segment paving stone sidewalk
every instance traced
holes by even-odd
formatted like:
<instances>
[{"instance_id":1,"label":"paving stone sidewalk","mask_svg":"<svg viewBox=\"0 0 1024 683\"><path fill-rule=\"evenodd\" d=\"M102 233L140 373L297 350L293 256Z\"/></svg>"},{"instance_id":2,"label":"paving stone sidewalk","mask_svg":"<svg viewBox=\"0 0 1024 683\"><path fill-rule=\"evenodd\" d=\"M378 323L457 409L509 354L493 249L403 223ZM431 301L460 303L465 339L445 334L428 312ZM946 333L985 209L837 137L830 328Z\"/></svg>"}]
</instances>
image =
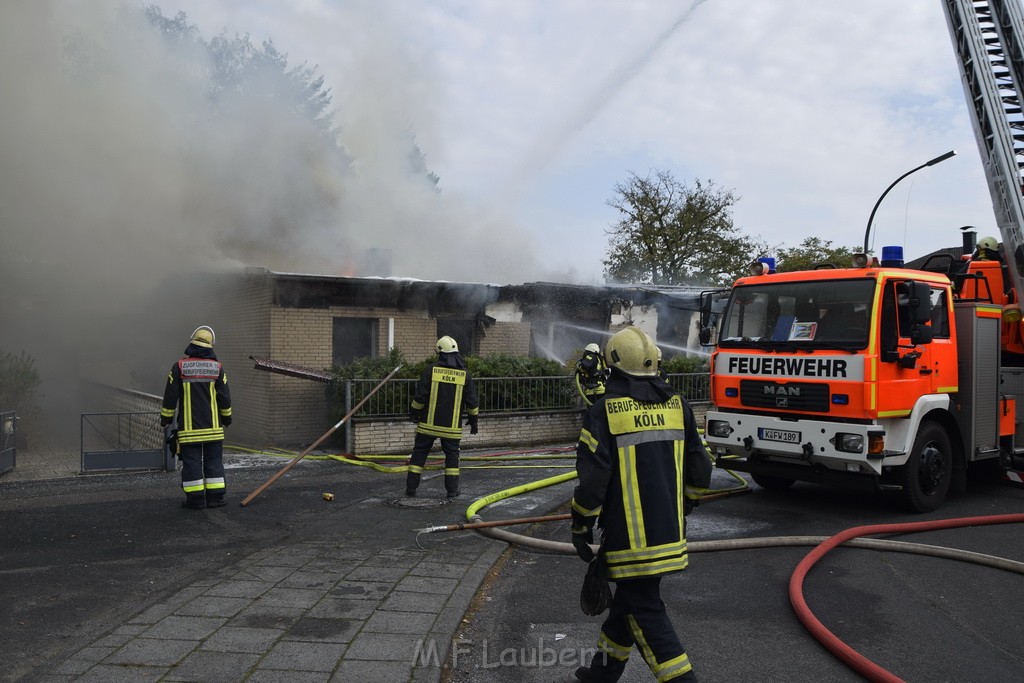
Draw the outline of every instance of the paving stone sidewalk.
<instances>
[{"instance_id":1,"label":"paving stone sidewalk","mask_svg":"<svg viewBox=\"0 0 1024 683\"><path fill-rule=\"evenodd\" d=\"M151 681L350 682L439 681L444 661L462 619L487 572L507 546L470 532L423 535L420 548L412 530L444 522L463 512L469 500L433 508L402 508L398 502L368 499L347 509L348 522L333 541L308 541L260 550L140 611L55 667L44 681ZM554 495L534 508L542 513L562 502ZM202 562L202 549L196 551L195 562Z\"/></svg>"}]
</instances>

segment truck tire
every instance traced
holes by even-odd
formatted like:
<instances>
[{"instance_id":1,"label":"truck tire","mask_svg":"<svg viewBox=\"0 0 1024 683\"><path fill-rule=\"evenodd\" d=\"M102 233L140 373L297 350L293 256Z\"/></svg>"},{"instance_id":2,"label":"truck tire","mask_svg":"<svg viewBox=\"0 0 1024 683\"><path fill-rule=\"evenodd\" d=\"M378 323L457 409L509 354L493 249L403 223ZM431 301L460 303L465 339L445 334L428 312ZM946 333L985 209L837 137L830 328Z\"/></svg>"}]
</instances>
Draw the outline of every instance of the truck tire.
<instances>
[{"instance_id":1,"label":"truck tire","mask_svg":"<svg viewBox=\"0 0 1024 683\"><path fill-rule=\"evenodd\" d=\"M913 512L929 512L935 510L943 503L949 488L952 476L953 454L949 436L941 425L931 421L924 421L916 437L908 460L903 469L902 486L902 500L906 508Z\"/></svg>"},{"instance_id":2,"label":"truck tire","mask_svg":"<svg viewBox=\"0 0 1024 683\"><path fill-rule=\"evenodd\" d=\"M750 474L755 483L767 490L774 491L779 491L787 489L794 484L795 480L790 478L781 477L759 474Z\"/></svg>"}]
</instances>

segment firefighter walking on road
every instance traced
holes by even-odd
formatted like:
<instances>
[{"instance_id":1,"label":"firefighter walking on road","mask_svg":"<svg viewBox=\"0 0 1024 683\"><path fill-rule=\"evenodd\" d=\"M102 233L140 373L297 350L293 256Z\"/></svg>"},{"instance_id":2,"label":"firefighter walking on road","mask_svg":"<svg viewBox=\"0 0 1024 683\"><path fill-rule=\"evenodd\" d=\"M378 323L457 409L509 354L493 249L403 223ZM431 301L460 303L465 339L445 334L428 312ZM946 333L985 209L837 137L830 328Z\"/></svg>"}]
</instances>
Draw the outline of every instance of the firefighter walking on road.
<instances>
[{"instance_id":1,"label":"firefighter walking on road","mask_svg":"<svg viewBox=\"0 0 1024 683\"><path fill-rule=\"evenodd\" d=\"M436 342L437 362L427 365L416 385L410 407L410 419L417 423L415 439L407 474L406 495L415 497L428 453L438 437L445 456L444 482L448 498L459 496L459 460L462 431L462 411L466 412L471 434L478 434L478 401L475 386L455 340L449 336L443 336Z\"/></svg>"},{"instance_id":2,"label":"firefighter walking on road","mask_svg":"<svg viewBox=\"0 0 1024 683\"><path fill-rule=\"evenodd\" d=\"M231 399L223 366L214 353L215 333L209 326L201 326L193 332L184 356L175 363L168 374L161 412L161 425L166 427L172 423L176 409L178 414L177 440L182 462L182 488L186 497L181 507L193 509L213 508L225 505L225 482L223 460L224 427L230 425L232 418Z\"/></svg>"},{"instance_id":3,"label":"firefighter walking on road","mask_svg":"<svg viewBox=\"0 0 1024 683\"><path fill-rule=\"evenodd\" d=\"M586 412L577 449L578 484L571 503L573 544L582 560L593 560L592 542L595 522L604 532L599 553L606 565L608 578L617 585L598 639L598 650L590 664L576 669L576 679L587 682L614 682L620 678L635 644L658 681L695 679L687 654L674 629L660 595L661 577L688 567L684 516L694 508L710 484L712 463L699 435L691 407L658 375L659 351L651 338L639 328L627 327L609 338L604 355L610 370L605 392Z\"/></svg>"}]
</instances>

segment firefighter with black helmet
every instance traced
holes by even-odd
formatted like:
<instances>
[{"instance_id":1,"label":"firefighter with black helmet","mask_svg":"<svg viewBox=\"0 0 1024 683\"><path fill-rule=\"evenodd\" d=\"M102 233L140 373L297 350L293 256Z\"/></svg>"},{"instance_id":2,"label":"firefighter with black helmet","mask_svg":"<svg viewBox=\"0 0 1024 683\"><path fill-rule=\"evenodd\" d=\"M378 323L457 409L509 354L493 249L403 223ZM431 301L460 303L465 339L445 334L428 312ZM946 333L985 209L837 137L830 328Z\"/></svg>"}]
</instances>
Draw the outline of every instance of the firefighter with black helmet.
<instances>
[{"instance_id":1,"label":"firefighter with black helmet","mask_svg":"<svg viewBox=\"0 0 1024 683\"><path fill-rule=\"evenodd\" d=\"M576 669L576 679L587 682L614 682L620 678L635 644L658 681L695 679L692 668L660 597L661 577L688 567L684 516L692 511L710 484L712 464L698 432L691 407L659 376L659 351L651 338L637 327L628 327L611 336L604 351L610 371L604 394L586 411L577 450L578 483L571 503L573 544L582 560L589 562L595 557L591 545L595 523L603 530L599 556L605 562L608 578L617 585L598 639L598 650L589 665Z\"/></svg>"},{"instance_id":2,"label":"firefighter with black helmet","mask_svg":"<svg viewBox=\"0 0 1024 683\"><path fill-rule=\"evenodd\" d=\"M175 363L168 374L161 411L161 425L166 427L172 423L176 409L178 414L177 442L182 463L181 484L186 497L182 507L193 509L213 508L224 506L226 489L223 461L224 427L230 425L232 418L231 400L224 368L214 353L215 333L209 326L199 326L192 334L184 356Z\"/></svg>"},{"instance_id":3,"label":"firefighter with black helmet","mask_svg":"<svg viewBox=\"0 0 1024 683\"><path fill-rule=\"evenodd\" d=\"M594 401L604 393L607 374L607 368L598 343L588 343L584 349L582 356L577 362L575 368L575 378L577 387L583 399L590 406Z\"/></svg>"},{"instance_id":4,"label":"firefighter with black helmet","mask_svg":"<svg viewBox=\"0 0 1024 683\"><path fill-rule=\"evenodd\" d=\"M428 454L435 440L439 438L445 457L444 481L447 497L453 498L459 495L459 459L462 434L462 412L466 412L471 434L477 434L479 406L475 386L455 340L447 335L438 339L435 346L437 361L426 367L416 385L410 407L410 419L417 423L414 446L411 454L406 483L406 496L415 496Z\"/></svg>"}]
</instances>

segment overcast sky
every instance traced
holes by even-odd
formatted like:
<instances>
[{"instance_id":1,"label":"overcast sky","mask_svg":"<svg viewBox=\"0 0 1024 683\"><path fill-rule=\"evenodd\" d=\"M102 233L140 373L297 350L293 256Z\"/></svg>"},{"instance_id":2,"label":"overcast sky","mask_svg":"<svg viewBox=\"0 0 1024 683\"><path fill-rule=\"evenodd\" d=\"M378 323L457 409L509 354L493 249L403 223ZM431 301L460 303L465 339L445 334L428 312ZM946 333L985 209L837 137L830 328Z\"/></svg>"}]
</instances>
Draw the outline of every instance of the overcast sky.
<instances>
[{"instance_id":1,"label":"overcast sky","mask_svg":"<svg viewBox=\"0 0 1024 683\"><path fill-rule=\"evenodd\" d=\"M628 174L669 169L679 180L710 179L740 196L733 216L739 229L773 243L795 244L814 234L847 246L862 245L869 211L886 186L904 172L953 148L959 156L910 176L891 191L876 214L873 245L904 244L909 259L938 247L960 244L960 225L978 225L980 235L994 233L993 213L939 0L697 0L514 0L392 0L342 1L164 0L158 3L169 16L182 9L208 38L224 29L272 41L294 63L316 64L330 86L341 118L360 115L358 103L371 96L391 109L381 125L412 129L448 200L505 217L535 245L542 265L585 282L600 280L608 228L618 217L605 203Z\"/></svg>"}]
</instances>

